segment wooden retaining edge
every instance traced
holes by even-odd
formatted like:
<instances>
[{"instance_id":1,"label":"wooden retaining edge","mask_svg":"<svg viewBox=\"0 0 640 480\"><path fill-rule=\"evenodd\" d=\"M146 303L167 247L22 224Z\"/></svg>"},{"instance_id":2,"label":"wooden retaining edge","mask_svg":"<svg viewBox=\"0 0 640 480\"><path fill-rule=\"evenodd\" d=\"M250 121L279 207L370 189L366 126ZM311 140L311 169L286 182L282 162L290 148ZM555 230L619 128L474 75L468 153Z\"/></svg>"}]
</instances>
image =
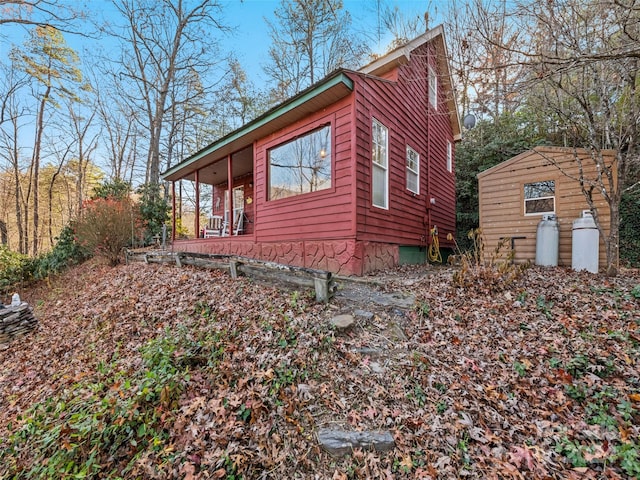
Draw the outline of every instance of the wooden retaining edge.
<instances>
[{"instance_id":1,"label":"wooden retaining edge","mask_svg":"<svg viewBox=\"0 0 640 480\"><path fill-rule=\"evenodd\" d=\"M275 279L282 282L299 286L314 288L317 302L328 302L333 296L337 288L331 272L300 267L285 265L273 262L263 261L239 256L215 254L209 254L186 252L178 252L176 256L176 263L179 267L183 264L195 265L205 268L228 269L233 280L242 274L265 280L271 280Z\"/></svg>"},{"instance_id":2,"label":"wooden retaining edge","mask_svg":"<svg viewBox=\"0 0 640 480\"><path fill-rule=\"evenodd\" d=\"M125 255L126 261L143 261L147 263L175 263L179 267L190 265L202 268L207 268L228 270L233 280L241 274L265 280L275 280L294 285L314 288L317 302L327 302L332 299L337 289L334 276L331 272L326 271L280 264L275 262L263 261L241 256L217 254L210 254L191 252L138 252L126 250Z\"/></svg>"},{"instance_id":3,"label":"wooden retaining edge","mask_svg":"<svg viewBox=\"0 0 640 480\"><path fill-rule=\"evenodd\" d=\"M145 263L175 263L175 255L173 252L165 251L138 251L125 249L125 263L127 264L131 261L141 261Z\"/></svg>"}]
</instances>

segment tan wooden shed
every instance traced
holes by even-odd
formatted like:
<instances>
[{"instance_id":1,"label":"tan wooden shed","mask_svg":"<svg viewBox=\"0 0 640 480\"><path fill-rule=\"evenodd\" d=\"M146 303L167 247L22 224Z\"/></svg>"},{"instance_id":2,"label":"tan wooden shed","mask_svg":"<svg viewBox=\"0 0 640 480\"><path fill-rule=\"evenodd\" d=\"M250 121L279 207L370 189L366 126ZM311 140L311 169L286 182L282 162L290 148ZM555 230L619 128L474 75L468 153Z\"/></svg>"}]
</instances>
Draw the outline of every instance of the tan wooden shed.
<instances>
[{"instance_id":1,"label":"tan wooden shed","mask_svg":"<svg viewBox=\"0 0 640 480\"><path fill-rule=\"evenodd\" d=\"M477 175L479 186L479 219L485 242L485 255L495 248L501 238L510 237L515 251L514 262L521 263L528 261L535 262L536 250L536 231L543 214L551 213L556 215L559 225L559 266L572 266L572 233L573 221L580 217L582 211L590 209L579 185L579 164L576 160L576 155L581 159L585 179L596 179L596 168L588 150L558 147L541 146L516 156ZM600 220L608 235L610 221L610 208L601 194L593 192ZM601 271L606 265L606 254L603 242L600 237L599 254L599 267ZM603 151L608 166L615 163L615 151Z\"/></svg>"}]
</instances>

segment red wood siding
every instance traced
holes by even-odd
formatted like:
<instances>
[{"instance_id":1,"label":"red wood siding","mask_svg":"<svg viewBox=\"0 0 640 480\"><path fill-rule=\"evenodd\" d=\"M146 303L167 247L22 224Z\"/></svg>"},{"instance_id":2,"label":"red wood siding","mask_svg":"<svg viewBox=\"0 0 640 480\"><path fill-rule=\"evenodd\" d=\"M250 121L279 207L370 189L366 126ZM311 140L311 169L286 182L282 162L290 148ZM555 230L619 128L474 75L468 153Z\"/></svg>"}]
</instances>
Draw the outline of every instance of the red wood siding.
<instances>
[{"instance_id":1,"label":"red wood siding","mask_svg":"<svg viewBox=\"0 0 640 480\"><path fill-rule=\"evenodd\" d=\"M354 232L351 193L352 174L351 163L351 105L353 94L332 106L257 142L255 149L255 232L257 241L311 240L354 238ZM289 139L307 132L320 123L330 123L332 130L332 187L328 189L272 201L268 200L268 175L267 150Z\"/></svg>"},{"instance_id":2,"label":"red wood siding","mask_svg":"<svg viewBox=\"0 0 640 480\"><path fill-rule=\"evenodd\" d=\"M443 89L444 82L438 82L438 110L434 111L428 104L427 64L437 69L438 62L433 45L424 45L411 52L411 62L398 68L397 82L385 81L368 77L358 77L356 81L356 116L355 125L357 142L356 155L358 170L357 184L358 240L385 242L403 245L425 245L430 228L437 224L441 246L451 246L446 239L447 233L455 233L455 174L446 170L447 140L453 145L453 134ZM385 210L371 206L371 124L373 117L389 128L389 209ZM416 195L406 189L406 147L407 143L420 154L420 193ZM431 203L431 198L435 198L435 205Z\"/></svg>"}]
</instances>

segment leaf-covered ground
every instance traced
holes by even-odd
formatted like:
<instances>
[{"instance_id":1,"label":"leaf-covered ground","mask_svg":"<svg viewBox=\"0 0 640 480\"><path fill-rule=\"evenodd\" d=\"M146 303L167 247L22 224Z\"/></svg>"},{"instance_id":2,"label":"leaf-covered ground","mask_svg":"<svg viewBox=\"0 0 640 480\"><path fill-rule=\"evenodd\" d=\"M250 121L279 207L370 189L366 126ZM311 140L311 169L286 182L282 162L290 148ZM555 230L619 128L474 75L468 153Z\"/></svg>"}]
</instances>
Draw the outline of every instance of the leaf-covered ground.
<instances>
[{"instance_id":1,"label":"leaf-covered ground","mask_svg":"<svg viewBox=\"0 0 640 480\"><path fill-rule=\"evenodd\" d=\"M319 478L393 478L448 479L453 478L614 479L640 476L640 272L629 270L614 279L557 269L530 268L510 284L481 280L463 289L453 286L451 269L406 268L380 276L382 287L356 287L415 296L415 305L409 310L364 303L342 296L328 305L315 304L312 292L280 289L248 279L232 280L223 272L142 264L108 268L91 262L23 293L39 317L39 330L0 348L0 478ZM397 446L392 452L356 451L342 458L333 458L319 447L316 432L322 427L351 430L389 430ZM336 331L328 322L334 315L368 310L348 332Z\"/></svg>"}]
</instances>

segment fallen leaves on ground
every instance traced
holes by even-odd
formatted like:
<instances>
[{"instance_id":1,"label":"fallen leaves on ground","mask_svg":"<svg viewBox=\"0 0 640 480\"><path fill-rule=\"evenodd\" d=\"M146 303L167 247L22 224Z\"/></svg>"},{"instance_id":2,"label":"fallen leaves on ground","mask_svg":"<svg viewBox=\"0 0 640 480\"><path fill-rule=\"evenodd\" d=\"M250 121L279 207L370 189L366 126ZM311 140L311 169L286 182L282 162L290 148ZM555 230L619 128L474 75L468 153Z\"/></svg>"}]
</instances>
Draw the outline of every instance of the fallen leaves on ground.
<instances>
[{"instance_id":1,"label":"fallen leaves on ground","mask_svg":"<svg viewBox=\"0 0 640 480\"><path fill-rule=\"evenodd\" d=\"M416 303L412 310L353 303L343 299L324 305L313 302L313 293L282 289L248 279L233 280L220 271L142 264L109 268L90 261L52 281L25 291L23 296L35 307L39 330L0 348L0 477L64 478L64 474L100 478L417 478L424 479L479 478L493 479L632 478L640 473L640 272L628 269L615 279L557 269L530 268L518 279L496 291L453 287L451 269L407 268L385 274L382 290L415 295ZM314 434L320 427L353 430L391 430L397 447L389 453L356 450L342 458L333 458L321 449ZM350 330L341 333L330 326L330 317L358 309L371 311Z\"/></svg>"}]
</instances>

